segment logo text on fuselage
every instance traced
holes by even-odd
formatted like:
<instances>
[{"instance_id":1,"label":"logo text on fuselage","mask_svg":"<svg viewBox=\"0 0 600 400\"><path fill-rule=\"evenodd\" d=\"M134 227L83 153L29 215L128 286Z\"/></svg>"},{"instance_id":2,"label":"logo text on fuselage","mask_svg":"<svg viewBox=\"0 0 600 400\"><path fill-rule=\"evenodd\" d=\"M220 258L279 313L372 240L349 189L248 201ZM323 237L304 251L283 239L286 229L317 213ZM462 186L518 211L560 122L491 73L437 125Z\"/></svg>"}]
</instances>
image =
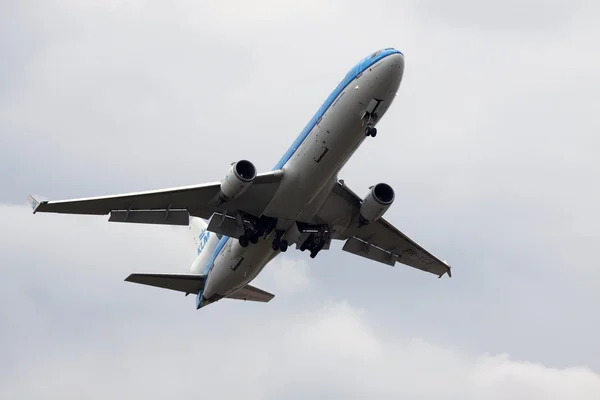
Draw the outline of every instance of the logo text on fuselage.
<instances>
[{"instance_id":1,"label":"logo text on fuselage","mask_svg":"<svg viewBox=\"0 0 600 400\"><path fill-rule=\"evenodd\" d=\"M200 254L208 241L210 236L210 232L205 229L203 229L200 234L199 237L199 243L198 250L198 254Z\"/></svg>"}]
</instances>

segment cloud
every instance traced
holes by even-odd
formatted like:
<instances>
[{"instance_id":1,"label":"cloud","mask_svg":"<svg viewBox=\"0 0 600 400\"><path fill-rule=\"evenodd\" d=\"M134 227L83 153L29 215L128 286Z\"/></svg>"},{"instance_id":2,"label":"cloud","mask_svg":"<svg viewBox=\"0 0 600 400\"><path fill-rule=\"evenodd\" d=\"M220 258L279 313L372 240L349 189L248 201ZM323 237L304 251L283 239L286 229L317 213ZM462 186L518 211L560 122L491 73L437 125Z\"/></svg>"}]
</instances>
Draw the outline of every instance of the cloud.
<instances>
[{"instance_id":1,"label":"cloud","mask_svg":"<svg viewBox=\"0 0 600 400\"><path fill-rule=\"evenodd\" d=\"M301 260L278 257L269 264L257 279L258 282L269 281L277 291L287 294L292 294L303 293L310 289L311 285L309 278L310 271L309 266L305 261ZM294 251L295 247L289 250Z\"/></svg>"},{"instance_id":2,"label":"cloud","mask_svg":"<svg viewBox=\"0 0 600 400\"><path fill-rule=\"evenodd\" d=\"M488 33L498 30L504 35L542 34L551 36L565 34L565 28L572 29L589 12L598 11L597 3L589 0L578 0L568 4L559 0L536 0L516 1L512 0L479 2L470 0L462 0L452 3L436 0L419 1L418 10L441 21L463 29L474 29Z\"/></svg>"},{"instance_id":3,"label":"cloud","mask_svg":"<svg viewBox=\"0 0 600 400\"><path fill-rule=\"evenodd\" d=\"M206 397L263 399L326 396L330 398L383 398L403 396L426 399L566 399L575 397L582 400L597 398L600 394L600 376L585 368L551 369L538 364L514 361L505 355L473 357L414 338L399 337L392 331L377 332L369 325L368 314L342 301L293 313L281 308L273 312L239 316L232 320L223 309L218 313L177 314L158 313L119 320L117 324L101 324L66 343L49 347L26 358L19 367L4 373L0 391L7 398L26 398L40 396L47 398L104 398L111 396L154 399L165 395L188 396L199 393Z\"/></svg>"},{"instance_id":4,"label":"cloud","mask_svg":"<svg viewBox=\"0 0 600 400\"><path fill-rule=\"evenodd\" d=\"M4 278L0 286L0 312L5 325L0 349L4 355L0 392L3 398L62 398L124 396L135 398L158 398L167 394L189 396L201 390L204 396L260 398L303 398L321 395L337 398L381 398L405 396L428 399L502 399L506 398L591 399L600 395L600 376L585 367L548 368L542 364L516 361L505 354L477 355L394 331L394 312L382 321L354 296L350 301L331 294L323 285L313 286L307 275L315 269L291 251L268 266L257 282L278 295L269 305L225 300L196 312L192 300L173 292L124 283L123 278L132 271L185 271L195 256L186 229L109 223L103 217L33 214L24 206L0 206L0 217L13 228L0 233L0 266ZM303 302L294 302L295 294L302 294Z\"/></svg>"}]
</instances>

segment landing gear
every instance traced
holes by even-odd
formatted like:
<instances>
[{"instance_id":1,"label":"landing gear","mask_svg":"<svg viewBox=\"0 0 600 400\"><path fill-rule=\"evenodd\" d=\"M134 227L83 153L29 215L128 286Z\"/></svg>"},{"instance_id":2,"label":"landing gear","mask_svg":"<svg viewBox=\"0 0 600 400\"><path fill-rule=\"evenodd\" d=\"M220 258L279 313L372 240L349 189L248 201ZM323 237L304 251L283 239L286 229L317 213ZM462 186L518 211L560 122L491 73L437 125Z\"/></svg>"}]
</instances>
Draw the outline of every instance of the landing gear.
<instances>
[{"instance_id":1,"label":"landing gear","mask_svg":"<svg viewBox=\"0 0 600 400\"><path fill-rule=\"evenodd\" d=\"M248 237L244 234L245 235L240 236L239 241L240 245L245 248L246 247L249 245L249 241Z\"/></svg>"},{"instance_id":2,"label":"landing gear","mask_svg":"<svg viewBox=\"0 0 600 400\"><path fill-rule=\"evenodd\" d=\"M286 252L288 248L289 244L287 240L282 240L280 244L280 249L282 252Z\"/></svg>"},{"instance_id":3,"label":"landing gear","mask_svg":"<svg viewBox=\"0 0 600 400\"><path fill-rule=\"evenodd\" d=\"M310 257L313 258L315 258L325 245L325 241L322 240L322 241L318 243L315 247L311 249Z\"/></svg>"},{"instance_id":4,"label":"landing gear","mask_svg":"<svg viewBox=\"0 0 600 400\"><path fill-rule=\"evenodd\" d=\"M256 244L262 237L266 237L272 232L276 225L277 220L274 218L263 217L258 218L248 215L239 213L241 214L236 215L236 219L238 223L244 230L244 234L239 237L239 242L242 247L247 247L249 243Z\"/></svg>"},{"instance_id":5,"label":"landing gear","mask_svg":"<svg viewBox=\"0 0 600 400\"><path fill-rule=\"evenodd\" d=\"M244 232L239 238L239 243L241 247L248 247L251 243L256 244L262 239L274 232L274 236L271 245L273 251L287 252L289 245L289 241L283 238L286 232L285 230L279 230L275 229L278 221L274 218L263 217L259 218L247 215L239 214L235 216L238 223L238 227L242 227ZM330 240L330 232L327 225L312 225L297 222L297 228L300 233L308 233L307 239L302 242L298 248L302 251L310 250L310 258L315 258Z\"/></svg>"},{"instance_id":6,"label":"landing gear","mask_svg":"<svg viewBox=\"0 0 600 400\"><path fill-rule=\"evenodd\" d=\"M365 135L365 136L369 136L374 137L377 135L377 130L374 125L378 117L377 113L373 112L374 113L365 112L365 114L363 117L363 127L366 122Z\"/></svg>"},{"instance_id":7,"label":"landing gear","mask_svg":"<svg viewBox=\"0 0 600 400\"><path fill-rule=\"evenodd\" d=\"M239 242L242 247L247 247L250 243L254 244L258 243L259 237L257 233L250 230L246 230L246 233L245 233L238 238Z\"/></svg>"},{"instance_id":8,"label":"landing gear","mask_svg":"<svg viewBox=\"0 0 600 400\"><path fill-rule=\"evenodd\" d=\"M288 248L289 244L287 240L283 239L282 241L281 237L283 236L284 232L280 231L275 231L276 236L273 240L272 245L272 249L275 251L279 250L282 252L286 252Z\"/></svg>"},{"instance_id":9,"label":"landing gear","mask_svg":"<svg viewBox=\"0 0 600 400\"><path fill-rule=\"evenodd\" d=\"M375 127L369 126L365 129L365 135L368 136L375 137L377 134L377 130Z\"/></svg>"},{"instance_id":10,"label":"landing gear","mask_svg":"<svg viewBox=\"0 0 600 400\"><path fill-rule=\"evenodd\" d=\"M272 243L272 249L275 251L279 250L282 252L286 252L288 248L289 244L287 240L284 240L274 239Z\"/></svg>"},{"instance_id":11,"label":"landing gear","mask_svg":"<svg viewBox=\"0 0 600 400\"><path fill-rule=\"evenodd\" d=\"M309 246L313 239L314 234L312 234L301 244L300 249L300 251L304 252L304 251L308 249Z\"/></svg>"},{"instance_id":12,"label":"landing gear","mask_svg":"<svg viewBox=\"0 0 600 400\"><path fill-rule=\"evenodd\" d=\"M299 248L301 251L310 250L310 257L315 258L325 245L329 241L330 237L327 226L323 225L317 228L317 232L311 233L305 241L301 244ZM307 228L305 231L309 229Z\"/></svg>"}]
</instances>

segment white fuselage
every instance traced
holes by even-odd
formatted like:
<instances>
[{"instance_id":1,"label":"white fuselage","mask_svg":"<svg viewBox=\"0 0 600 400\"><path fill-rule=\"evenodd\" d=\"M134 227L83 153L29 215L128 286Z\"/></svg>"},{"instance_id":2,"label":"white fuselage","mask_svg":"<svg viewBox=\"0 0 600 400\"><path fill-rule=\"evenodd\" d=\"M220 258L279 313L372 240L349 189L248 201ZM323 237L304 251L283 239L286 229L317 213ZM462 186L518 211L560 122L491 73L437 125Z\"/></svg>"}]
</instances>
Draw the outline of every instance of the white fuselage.
<instances>
[{"instance_id":1,"label":"white fuselage","mask_svg":"<svg viewBox=\"0 0 600 400\"><path fill-rule=\"evenodd\" d=\"M279 188L263 213L267 216L278 215L277 230L288 232L296 221L309 222L319 211L337 180L338 173L365 138L365 122L362 116L379 101L376 111L378 117L375 124L381 119L395 98L404 70L404 56L394 49L387 49L363 60L353 68L323 105L275 168L283 170L283 177ZM279 251L274 251L271 246L272 234L247 247L242 247L237 239L225 237L216 245L208 266L194 264L197 273L208 273L204 289L198 297L197 307L202 306L226 296L246 285L258 275L268 262L278 255Z\"/></svg>"}]
</instances>

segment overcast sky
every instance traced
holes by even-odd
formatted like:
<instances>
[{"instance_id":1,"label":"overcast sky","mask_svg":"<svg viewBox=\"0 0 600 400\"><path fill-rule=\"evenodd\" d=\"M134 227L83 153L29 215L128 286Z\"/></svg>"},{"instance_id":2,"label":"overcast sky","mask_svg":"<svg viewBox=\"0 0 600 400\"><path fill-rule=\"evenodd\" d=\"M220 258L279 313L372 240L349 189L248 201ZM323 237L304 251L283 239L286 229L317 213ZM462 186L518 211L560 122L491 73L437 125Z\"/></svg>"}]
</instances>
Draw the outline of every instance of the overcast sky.
<instances>
[{"instance_id":1,"label":"overcast sky","mask_svg":"<svg viewBox=\"0 0 600 400\"><path fill-rule=\"evenodd\" d=\"M599 4L594 1L369 1L131 1L23 0L0 2L0 221L0 399L118 397L149 399L170 397L274 399L291 398L540 399L600 399L600 264L597 259L600 193L600 53ZM453 266L453 279L441 279L398 264L395 269L344 253L339 242L313 260L293 250L271 262L254 284L277 295L269 305L225 300L197 311L192 296L122 282L133 271L187 272L196 252L185 228L107 223L106 217L32 214L25 201L28 192L50 199L103 195L220 180L231 162L247 157L263 172L272 168L330 92L358 60L383 47L396 47L406 55L405 75L396 101L378 127L378 137L365 142L339 176L360 194L381 180L396 188L396 202L385 217L410 236Z\"/></svg>"}]
</instances>

